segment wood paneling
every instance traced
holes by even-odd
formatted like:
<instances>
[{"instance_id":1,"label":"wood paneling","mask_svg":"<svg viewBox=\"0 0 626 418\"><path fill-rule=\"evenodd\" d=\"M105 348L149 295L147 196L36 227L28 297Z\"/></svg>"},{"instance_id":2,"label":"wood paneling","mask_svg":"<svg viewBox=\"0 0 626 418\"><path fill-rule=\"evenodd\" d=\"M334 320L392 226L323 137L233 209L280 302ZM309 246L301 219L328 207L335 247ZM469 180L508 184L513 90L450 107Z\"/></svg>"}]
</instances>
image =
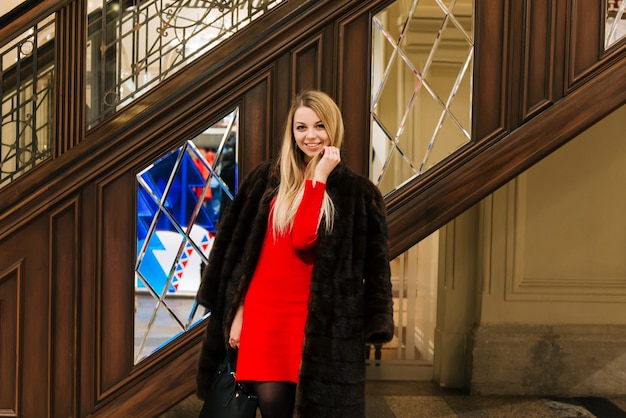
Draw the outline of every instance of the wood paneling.
<instances>
[{"instance_id":1,"label":"wood paneling","mask_svg":"<svg viewBox=\"0 0 626 418\"><path fill-rule=\"evenodd\" d=\"M337 80L338 103L343 113L345 128L345 141L342 156L348 165L363 175L368 176L369 172L370 146L370 119L369 115L370 99L370 88L363 88L370 85L371 54L365 54L361 52L371 50L371 37L370 33L371 19L368 13L355 13L338 22L338 53Z\"/></svg>"},{"instance_id":2,"label":"wood paneling","mask_svg":"<svg viewBox=\"0 0 626 418\"><path fill-rule=\"evenodd\" d=\"M603 7L606 1L602 0L571 0L569 12L569 31L567 40L568 44L566 49L569 57L568 88L571 89L595 68L599 65L599 60L604 43L603 23L604 19Z\"/></svg>"},{"instance_id":3,"label":"wood paneling","mask_svg":"<svg viewBox=\"0 0 626 418\"><path fill-rule=\"evenodd\" d=\"M97 374L96 365L98 337L98 298L97 265L99 245L95 245L99 228L98 218L99 212L97 203L98 189L95 182L88 182L81 191L78 219L78 238L79 258L77 292L77 322L75 326L77 337L77 356L74 360L77 378L76 417L86 417L93 411L97 396L95 387L97 380Z\"/></svg>"},{"instance_id":4,"label":"wood paneling","mask_svg":"<svg viewBox=\"0 0 626 418\"><path fill-rule=\"evenodd\" d=\"M2 376L0 380L0 410L9 416L32 417L47 416L49 401L49 358L50 338L49 317L50 313L49 294L49 228L47 216L41 216L26 225L15 233L0 240L0 368Z\"/></svg>"},{"instance_id":5,"label":"wood paneling","mask_svg":"<svg viewBox=\"0 0 626 418\"><path fill-rule=\"evenodd\" d=\"M292 69L291 73L292 89L296 93L306 89L321 89L322 63L323 39L323 35L319 35L307 43L294 50L292 54Z\"/></svg>"},{"instance_id":6,"label":"wood paneling","mask_svg":"<svg viewBox=\"0 0 626 418\"><path fill-rule=\"evenodd\" d=\"M555 70L553 66L553 57L555 49L554 38L556 19L556 2L549 2L528 2L523 28L525 47L523 70L524 74L522 88L522 120L526 120L552 104L553 91L552 76Z\"/></svg>"},{"instance_id":7,"label":"wood paneling","mask_svg":"<svg viewBox=\"0 0 626 418\"><path fill-rule=\"evenodd\" d=\"M273 153L270 141L258 141L257 138L268 138L270 134L272 122L271 115L271 90L272 82L271 74L269 71L256 81L258 83L250 85L243 95L243 99L240 110L240 176L241 179L260 163L270 158Z\"/></svg>"},{"instance_id":8,"label":"wood paneling","mask_svg":"<svg viewBox=\"0 0 626 418\"><path fill-rule=\"evenodd\" d=\"M318 86L336 98L343 111L346 128L345 160L364 175L369 166L369 86L371 13L387 4L388 0L288 1L196 61L88 133L83 133L84 77L81 41L71 40L82 18L84 3L44 1L26 15L31 19L62 8L59 18L59 87L57 102L56 157L0 191L0 365L12 378L0 380L0 407L25 417L56 416L156 416L195 389L194 376L201 326L134 366L133 346L136 173L169 150L192 138L233 107L240 106L240 172L242 177L261 161L276 155L291 98L301 89ZM387 198L392 255L400 254L626 101L626 48L623 43L605 54L601 48L598 18L600 0L557 0L553 2L477 0L472 144ZM0 38L26 25L23 18L0 30Z\"/></svg>"},{"instance_id":9,"label":"wood paneling","mask_svg":"<svg viewBox=\"0 0 626 418\"><path fill-rule=\"evenodd\" d=\"M17 417L20 411L18 405L19 397L18 388L21 384L21 379L18 370L21 362L19 333L21 328L22 315L20 311L22 294L21 290L22 264L19 262L11 266L1 265L0 282L0 369L3 375L0 385L0 415Z\"/></svg>"},{"instance_id":10,"label":"wood paneling","mask_svg":"<svg viewBox=\"0 0 626 418\"><path fill-rule=\"evenodd\" d=\"M475 3L475 39L474 90L472 108L472 137L474 141L485 140L501 135L505 128L505 120L509 106L507 104L508 91L507 84L510 80L507 76L507 50L510 39L509 33L510 29L508 25L511 20L509 14L510 2L494 0L482 0Z\"/></svg>"},{"instance_id":11,"label":"wood paneling","mask_svg":"<svg viewBox=\"0 0 626 418\"><path fill-rule=\"evenodd\" d=\"M97 346L99 350L97 365L99 374L97 391L99 399L105 399L107 394L127 379L134 365L134 309L135 305L134 294L134 262L136 255L136 219L135 202L136 190L134 173L119 171L119 176L108 178L98 185L98 248L97 275L96 280L99 285L99 298L96 302L99 314L98 319L99 333Z\"/></svg>"},{"instance_id":12,"label":"wood paneling","mask_svg":"<svg viewBox=\"0 0 626 418\"><path fill-rule=\"evenodd\" d=\"M65 207L60 208L51 215L50 228L50 252L51 268L50 301L51 313L49 321L51 345L50 356L50 396L51 402L50 409L52 417L61 416L67 417L76 416L75 408L77 397L76 359L78 355L77 345L78 301L78 270L79 264L78 215L79 211L78 199L68 201Z\"/></svg>"}]
</instances>

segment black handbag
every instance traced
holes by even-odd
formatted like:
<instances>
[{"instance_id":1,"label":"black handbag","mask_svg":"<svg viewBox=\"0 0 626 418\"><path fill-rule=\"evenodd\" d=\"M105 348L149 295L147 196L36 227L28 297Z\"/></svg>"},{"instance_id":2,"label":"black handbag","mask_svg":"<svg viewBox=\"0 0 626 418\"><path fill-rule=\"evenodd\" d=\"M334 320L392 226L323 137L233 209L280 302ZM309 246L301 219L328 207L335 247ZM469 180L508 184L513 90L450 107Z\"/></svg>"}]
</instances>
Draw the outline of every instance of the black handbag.
<instances>
[{"instance_id":1,"label":"black handbag","mask_svg":"<svg viewBox=\"0 0 626 418\"><path fill-rule=\"evenodd\" d=\"M258 397L252 394L248 388L235 380L236 352L231 348L227 352L224 360L218 367L214 375L202 409L200 413L200 418L255 418L258 401Z\"/></svg>"}]
</instances>

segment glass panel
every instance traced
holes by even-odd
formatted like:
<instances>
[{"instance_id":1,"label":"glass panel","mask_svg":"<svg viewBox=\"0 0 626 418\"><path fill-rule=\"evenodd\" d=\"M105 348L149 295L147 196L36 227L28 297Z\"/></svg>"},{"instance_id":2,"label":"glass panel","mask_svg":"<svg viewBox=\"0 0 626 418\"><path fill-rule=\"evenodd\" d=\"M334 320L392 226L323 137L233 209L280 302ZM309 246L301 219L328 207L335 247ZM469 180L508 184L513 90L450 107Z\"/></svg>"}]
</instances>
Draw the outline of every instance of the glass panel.
<instances>
[{"instance_id":1,"label":"glass panel","mask_svg":"<svg viewBox=\"0 0 626 418\"><path fill-rule=\"evenodd\" d=\"M137 363L198 323L204 316L204 312L199 312L195 297L200 281L202 268L206 263L221 213L237 192L238 178L237 158L238 138L238 108L227 116L184 145L168 153L137 174L137 260L135 268L136 282L135 359Z\"/></svg>"},{"instance_id":2,"label":"glass panel","mask_svg":"<svg viewBox=\"0 0 626 418\"><path fill-rule=\"evenodd\" d=\"M408 181L439 163L471 140L471 85L473 62L473 0L415 0L411 2L398 0L373 18L372 103L371 112L372 130L371 179L379 186L383 194L389 194Z\"/></svg>"},{"instance_id":3,"label":"glass panel","mask_svg":"<svg viewBox=\"0 0 626 418\"><path fill-rule=\"evenodd\" d=\"M138 1L96 0L88 2L87 75L87 122L89 129L152 88L268 11L285 0L240 0L232 2L222 1L156 0Z\"/></svg>"},{"instance_id":4,"label":"glass panel","mask_svg":"<svg viewBox=\"0 0 626 418\"><path fill-rule=\"evenodd\" d=\"M373 37L371 129L372 135L370 177L387 196L409 181L440 162L471 140L471 85L473 58L473 0L401 0L394 3L373 18ZM394 303L394 317L397 326L395 338L388 344L366 348L368 379L416 380L431 380L435 335L439 245L439 232L435 232L391 262Z\"/></svg>"},{"instance_id":5,"label":"glass panel","mask_svg":"<svg viewBox=\"0 0 626 418\"><path fill-rule=\"evenodd\" d=\"M626 1L622 0L605 0L606 8L605 37L605 49L607 49L618 41L626 36Z\"/></svg>"},{"instance_id":6,"label":"glass panel","mask_svg":"<svg viewBox=\"0 0 626 418\"><path fill-rule=\"evenodd\" d=\"M437 306L437 296L439 245L439 230L391 261L392 287L394 302L394 320L397 329L392 340L388 343L366 347L366 367L368 379L395 380L430 381L432 377Z\"/></svg>"},{"instance_id":7,"label":"glass panel","mask_svg":"<svg viewBox=\"0 0 626 418\"><path fill-rule=\"evenodd\" d=\"M52 134L54 69L55 39L55 27L54 14L34 25L31 29L5 44L0 50L0 93L2 100L1 108L0 151L0 187L3 187L50 157L52 152L51 145Z\"/></svg>"}]
</instances>

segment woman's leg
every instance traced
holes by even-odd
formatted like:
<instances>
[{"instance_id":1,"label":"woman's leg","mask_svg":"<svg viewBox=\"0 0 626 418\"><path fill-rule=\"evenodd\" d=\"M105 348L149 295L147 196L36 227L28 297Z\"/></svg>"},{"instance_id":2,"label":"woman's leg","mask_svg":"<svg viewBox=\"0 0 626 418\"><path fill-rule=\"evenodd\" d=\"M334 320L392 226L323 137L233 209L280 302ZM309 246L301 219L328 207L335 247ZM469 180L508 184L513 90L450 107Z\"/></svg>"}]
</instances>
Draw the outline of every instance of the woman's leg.
<instances>
[{"instance_id":1,"label":"woman's leg","mask_svg":"<svg viewBox=\"0 0 626 418\"><path fill-rule=\"evenodd\" d=\"M295 405L296 384L291 382L246 382L246 384L258 397L258 404L263 418L292 418Z\"/></svg>"}]
</instances>

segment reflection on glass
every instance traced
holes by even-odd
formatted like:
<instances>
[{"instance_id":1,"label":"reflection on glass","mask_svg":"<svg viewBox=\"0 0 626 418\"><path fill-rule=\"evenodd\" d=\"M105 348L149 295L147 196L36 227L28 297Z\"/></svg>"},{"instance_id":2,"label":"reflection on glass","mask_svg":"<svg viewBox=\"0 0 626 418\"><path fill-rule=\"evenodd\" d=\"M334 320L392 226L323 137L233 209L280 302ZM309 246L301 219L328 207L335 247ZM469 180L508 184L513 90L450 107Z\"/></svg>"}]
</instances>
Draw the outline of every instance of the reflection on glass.
<instances>
[{"instance_id":1,"label":"reflection on glass","mask_svg":"<svg viewBox=\"0 0 626 418\"><path fill-rule=\"evenodd\" d=\"M605 0L606 4L605 38L605 49L607 49L618 41L626 36L626 1L622 0Z\"/></svg>"},{"instance_id":2,"label":"reflection on glass","mask_svg":"<svg viewBox=\"0 0 626 418\"><path fill-rule=\"evenodd\" d=\"M130 0L122 2L115 0L94 0L88 2L87 55L87 126L91 128L154 87L177 71L184 67L284 1L280 0L197 1L177 0Z\"/></svg>"},{"instance_id":3,"label":"reflection on glass","mask_svg":"<svg viewBox=\"0 0 626 418\"><path fill-rule=\"evenodd\" d=\"M398 0L373 18L372 96L371 117L372 124L371 179L380 187L383 194L388 194L441 161L471 140L471 83L473 59L473 0L416 0L411 3Z\"/></svg>"},{"instance_id":4,"label":"reflection on glass","mask_svg":"<svg viewBox=\"0 0 626 418\"><path fill-rule=\"evenodd\" d=\"M238 176L237 159L238 113L237 109L197 137L165 155L137 174L137 260L135 268L136 283L135 358L136 363L195 325L204 317L205 312L199 312L195 297L200 281L202 269L206 263L221 214L237 192Z\"/></svg>"},{"instance_id":5,"label":"reflection on glass","mask_svg":"<svg viewBox=\"0 0 626 418\"><path fill-rule=\"evenodd\" d=\"M1 96L0 149L0 187L4 187L51 156L53 151L51 147L53 110L53 98L55 53L55 24L54 15L50 15L37 23L25 32L5 43L0 49L0 92Z\"/></svg>"},{"instance_id":6,"label":"reflection on glass","mask_svg":"<svg viewBox=\"0 0 626 418\"><path fill-rule=\"evenodd\" d=\"M437 286L439 274L439 230L391 261L390 265L393 297L394 321L396 328L394 337L390 342L380 345L366 346L366 367L368 378L375 379L402 380L410 376L414 379L418 376L426 381L432 379L432 368L434 356L435 334L437 307Z\"/></svg>"}]
</instances>

